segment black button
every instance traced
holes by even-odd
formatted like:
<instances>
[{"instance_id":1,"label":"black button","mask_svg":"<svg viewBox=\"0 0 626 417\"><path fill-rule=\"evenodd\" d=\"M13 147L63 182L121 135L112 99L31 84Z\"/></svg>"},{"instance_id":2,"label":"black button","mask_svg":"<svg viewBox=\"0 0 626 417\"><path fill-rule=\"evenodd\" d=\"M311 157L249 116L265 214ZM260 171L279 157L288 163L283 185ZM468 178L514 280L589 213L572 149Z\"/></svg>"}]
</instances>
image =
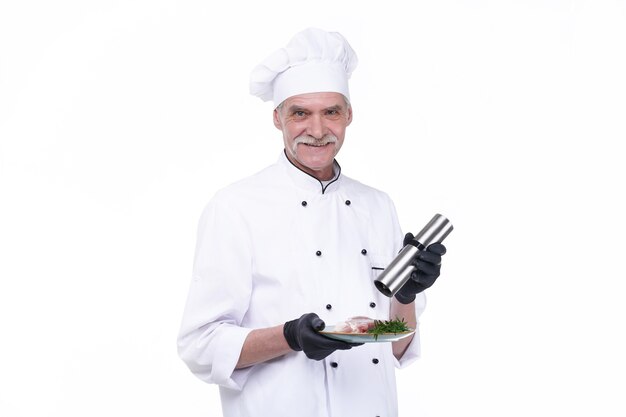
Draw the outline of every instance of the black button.
<instances>
[{"instance_id":1,"label":"black button","mask_svg":"<svg viewBox=\"0 0 626 417\"><path fill-rule=\"evenodd\" d=\"M375 308L376 307L376 303L374 302L370 302L369 306L372 308Z\"/></svg>"},{"instance_id":2,"label":"black button","mask_svg":"<svg viewBox=\"0 0 626 417\"><path fill-rule=\"evenodd\" d=\"M331 362L330 365L331 367L336 368L338 367L338 363L334 362Z\"/></svg>"},{"instance_id":3,"label":"black button","mask_svg":"<svg viewBox=\"0 0 626 417\"><path fill-rule=\"evenodd\" d=\"M351 203L351 201L350 200L346 200L345 203L348 207Z\"/></svg>"},{"instance_id":4,"label":"black button","mask_svg":"<svg viewBox=\"0 0 626 417\"><path fill-rule=\"evenodd\" d=\"M319 256L323 255L322 254L322 252L318 250L317 252L316 250L316 255Z\"/></svg>"},{"instance_id":5,"label":"black button","mask_svg":"<svg viewBox=\"0 0 626 417\"><path fill-rule=\"evenodd\" d=\"M366 249L362 249L361 253L364 255L368 254L367 253L367 250Z\"/></svg>"},{"instance_id":6,"label":"black button","mask_svg":"<svg viewBox=\"0 0 626 417\"><path fill-rule=\"evenodd\" d=\"M374 364L378 364L379 362L380 361L376 358L373 358L372 361Z\"/></svg>"},{"instance_id":7,"label":"black button","mask_svg":"<svg viewBox=\"0 0 626 417\"><path fill-rule=\"evenodd\" d=\"M307 206L307 201L302 201L301 204L304 208L305 207Z\"/></svg>"},{"instance_id":8,"label":"black button","mask_svg":"<svg viewBox=\"0 0 626 417\"><path fill-rule=\"evenodd\" d=\"M332 309L332 305L331 304L327 304L326 307L327 310L331 310Z\"/></svg>"}]
</instances>

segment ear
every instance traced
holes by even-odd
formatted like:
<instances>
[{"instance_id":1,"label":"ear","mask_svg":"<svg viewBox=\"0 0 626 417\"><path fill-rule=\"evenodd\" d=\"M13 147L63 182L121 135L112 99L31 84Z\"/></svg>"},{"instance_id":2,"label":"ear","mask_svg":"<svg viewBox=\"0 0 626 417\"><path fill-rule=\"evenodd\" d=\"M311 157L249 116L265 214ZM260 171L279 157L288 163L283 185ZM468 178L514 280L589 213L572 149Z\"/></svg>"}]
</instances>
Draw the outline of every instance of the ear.
<instances>
[{"instance_id":1,"label":"ear","mask_svg":"<svg viewBox=\"0 0 626 417\"><path fill-rule=\"evenodd\" d=\"M274 126L278 129L282 131L282 125L278 111L278 109L275 109L273 112L273 120Z\"/></svg>"},{"instance_id":2,"label":"ear","mask_svg":"<svg viewBox=\"0 0 626 417\"><path fill-rule=\"evenodd\" d=\"M351 105L348 109L348 117L346 126L349 126L351 124L353 116L352 110L352 106Z\"/></svg>"}]
</instances>

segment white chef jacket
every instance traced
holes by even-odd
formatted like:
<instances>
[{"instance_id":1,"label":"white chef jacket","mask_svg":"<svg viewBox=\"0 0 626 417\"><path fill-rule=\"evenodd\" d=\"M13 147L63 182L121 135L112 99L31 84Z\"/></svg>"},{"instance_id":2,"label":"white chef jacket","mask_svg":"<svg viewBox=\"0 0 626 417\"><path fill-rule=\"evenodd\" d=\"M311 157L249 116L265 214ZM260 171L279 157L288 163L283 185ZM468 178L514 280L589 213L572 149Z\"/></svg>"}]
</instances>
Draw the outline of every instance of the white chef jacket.
<instances>
[{"instance_id":1,"label":"white chef jacket","mask_svg":"<svg viewBox=\"0 0 626 417\"><path fill-rule=\"evenodd\" d=\"M194 374L202 380L219 385L224 417L316 417L397 417L397 400L394 367L403 367L416 359L420 352L418 332L399 362L393 355L390 343L370 343L344 351L337 351L320 361L308 359L303 352L295 352L243 369L235 369L243 343L251 329L275 326L314 311L329 325L360 315L380 319L389 319L390 300L375 288L373 281L399 251L403 238L393 204L386 194L341 175L339 166L335 163L336 178L326 185L294 166L282 153L278 162L255 175L220 190L205 208L199 224L192 280L178 341L179 354ZM420 315L426 305L423 293L416 298L416 314Z\"/></svg>"}]
</instances>

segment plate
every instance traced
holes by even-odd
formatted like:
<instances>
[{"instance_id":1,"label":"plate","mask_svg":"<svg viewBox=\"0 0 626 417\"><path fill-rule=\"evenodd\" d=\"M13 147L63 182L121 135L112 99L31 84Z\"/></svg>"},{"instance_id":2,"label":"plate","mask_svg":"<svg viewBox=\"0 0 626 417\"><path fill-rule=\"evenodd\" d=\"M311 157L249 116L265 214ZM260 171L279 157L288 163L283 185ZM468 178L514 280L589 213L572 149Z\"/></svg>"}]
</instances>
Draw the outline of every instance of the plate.
<instances>
[{"instance_id":1,"label":"plate","mask_svg":"<svg viewBox=\"0 0 626 417\"><path fill-rule=\"evenodd\" d=\"M364 333L357 333L337 332L333 331L335 326L328 326L323 330L319 332L319 333L327 337L343 341L354 343L369 343L392 342L408 337L415 333L415 330L411 330L407 332L395 333L387 333L379 334L376 339L374 334Z\"/></svg>"}]
</instances>

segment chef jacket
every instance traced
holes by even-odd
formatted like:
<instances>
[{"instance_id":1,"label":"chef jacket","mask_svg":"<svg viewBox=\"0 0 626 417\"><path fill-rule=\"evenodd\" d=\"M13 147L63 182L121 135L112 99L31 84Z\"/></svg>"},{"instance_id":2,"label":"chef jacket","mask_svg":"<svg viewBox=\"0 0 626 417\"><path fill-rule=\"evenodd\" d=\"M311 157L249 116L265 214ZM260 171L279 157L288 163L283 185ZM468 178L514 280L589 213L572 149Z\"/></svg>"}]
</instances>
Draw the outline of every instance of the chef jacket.
<instances>
[{"instance_id":1,"label":"chef jacket","mask_svg":"<svg viewBox=\"0 0 626 417\"><path fill-rule=\"evenodd\" d=\"M369 343L343 351L336 351L321 361L309 360L303 352L291 352L283 356L242 369L235 369L243 343L251 329L275 326L310 312L317 313L328 326L357 315L389 320L390 300L375 288L373 281L401 249L403 238L392 201L386 194L342 175L339 165L335 162L335 178L326 184L293 166L283 153L277 163L250 177L218 191L203 211L199 224L192 280L178 340L179 354L194 374L202 380L219 385L224 417L280 416L317 417L397 417L397 397L394 371L418 358L420 351L418 332L399 361L393 356L391 343ZM423 294L418 294L415 304L417 317L426 305Z\"/></svg>"}]
</instances>

